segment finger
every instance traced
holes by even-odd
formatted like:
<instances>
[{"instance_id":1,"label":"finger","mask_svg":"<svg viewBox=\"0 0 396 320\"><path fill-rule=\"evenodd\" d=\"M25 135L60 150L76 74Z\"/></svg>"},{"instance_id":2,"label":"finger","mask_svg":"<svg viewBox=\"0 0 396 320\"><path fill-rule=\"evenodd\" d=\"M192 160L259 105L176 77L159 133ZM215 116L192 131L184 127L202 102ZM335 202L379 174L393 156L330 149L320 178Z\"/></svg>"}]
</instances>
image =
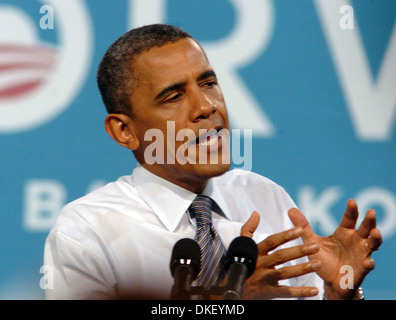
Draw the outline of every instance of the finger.
<instances>
[{"instance_id":1,"label":"finger","mask_svg":"<svg viewBox=\"0 0 396 320\"><path fill-rule=\"evenodd\" d=\"M270 271L267 277L271 277L271 281L278 281L292 278L304 275L310 273L315 272L320 270L321 266L321 262L319 260L315 260L313 261L304 263L292 266L289 266Z\"/></svg>"},{"instance_id":2,"label":"finger","mask_svg":"<svg viewBox=\"0 0 396 320\"><path fill-rule=\"evenodd\" d=\"M254 211L245 224L242 226L241 231L241 236L245 236L247 237L252 238L254 233L259 225L260 217L259 213L256 211Z\"/></svg>"},{"instance_id":3,"label":"finger","mask_svg":"<svg viewBox=\"0 0 396 320\"><path fill-rule=\"evenodd\" d=\"M277 286L275 292L276 290L276 296L280 298L286 298L311 297L316 296L319 292L317 288L313 287L297 287L281 286Z\"/></svg>"},{"instance_id":4,"label":"finger","mask_svg":"<svg viewBox=\"0 0 396 320\"><path fill-rule=\"evenodd\" d=\"M302 232L302 228L296 227L298 228L294 228L278 233L269 236L258 244L258 250L259 254L266 254L271 251L275 249L281 245L292 240L296 239L301 236Z\"/></svg>"},{"instance_id":5,"label":"finger","mask_svg":"<svg viewBox=\"0 0 396 320\"><path fill-rule=\"evenodd\" d=\"M300 258L308 255L313 254L319 251L319 246L313 242L312 244L308 244L277 250L269 255L265 257L264 261L258 266L273 267L282 264L286 262Z\"/></svg>"},{"instance_id":6,"label":"finger","mask_svg":"<svg viewBox=\"0 0 396 320\"><path fill-rule=\"evenodd\" d=\"M353 199L349 199L347 203L345 212L342 219L340 223L340 227L351 229L355 229L355 228L359 213L358 212L358 208L356 203Z\"/></svg>"},{"instance_id":7,"label":"finger","mask_svg":"<svg viewBox=\"0 0 396 320\"><path fill-rule=\"evenodd\" d=\"M365 217L358 230L358 235L363 238L368 238L372 229L374 229L376 226L376 214L375 210L368 210Z\"/></svg>"},{"instance_id":8,"label":"finger","mask_svg":"<svg viewBox=\"0 0 396 320\"><path fill-rule=\"evenodd\" d=\"M293 224L297 227L301 227L303 231L302 236L303 241L305 242L309 240L309 239L313 239L316 236L309 224L308 221L301 211L300 212L297 208L293 208L288 211L288 214Z\"/></svg>"},{"instance_id":9,"label":"finger","mask_svg":"<svg viewBox=\"0 0 396 320\"><path fill-rule=\"evenodd\" d=\"M365 269L364 275L365 274L366 274L371 271L374 270L375 266L375 261L371 258L368 258L364 259L362 264Z\"/></svg>"},{"instance_id":10,"label":"finger","mask_svg":"<svg viewBox=\"0 0 396 320\"><path fill-rule=\"evenodd\" d=\"M381 245L383 241L382 236L378 228L373 228L370 233L370 236L367 241L367 246L369 250L370 251L374 251L378 250Z\"/></svg>"}]
</instances>

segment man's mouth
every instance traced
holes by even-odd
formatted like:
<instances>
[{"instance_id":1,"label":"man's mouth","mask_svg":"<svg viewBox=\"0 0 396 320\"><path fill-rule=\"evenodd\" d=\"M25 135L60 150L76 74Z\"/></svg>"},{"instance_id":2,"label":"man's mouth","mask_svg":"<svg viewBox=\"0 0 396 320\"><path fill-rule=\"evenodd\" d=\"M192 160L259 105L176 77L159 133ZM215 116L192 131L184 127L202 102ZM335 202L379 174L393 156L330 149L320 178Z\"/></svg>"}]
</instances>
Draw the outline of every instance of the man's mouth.
<instances>
[{"instance_id":1,"label":"man's mouth","mask_svg":"<svg viewBox=\"0 0 396 320\"><path fill-rule=\"evenodd\" d=\"M207 164L229 164L229 131L220 125L207 129L203 128L199 129L198 134L190 129L189 133L195 134L189 136L189 140L188 147L180 151L183 152L183 157L188 158L188 162L192 163Z\"/></svg>"},{"instance_id":2,"label":"man's mouth","mask_svg":"<svg viewBox=\"0 0 396 320\"><path fill-rule=\"evenodd\" d=\"M223 128L219 127L215 127L217 128L208 129L202 130L204 129L200 129L200 134L196 140L196 144L201 148L206 149L206 148L210 150L211 151L217 150L221 145L222 136L218 132Z\"/></svg>"}]
</instances>

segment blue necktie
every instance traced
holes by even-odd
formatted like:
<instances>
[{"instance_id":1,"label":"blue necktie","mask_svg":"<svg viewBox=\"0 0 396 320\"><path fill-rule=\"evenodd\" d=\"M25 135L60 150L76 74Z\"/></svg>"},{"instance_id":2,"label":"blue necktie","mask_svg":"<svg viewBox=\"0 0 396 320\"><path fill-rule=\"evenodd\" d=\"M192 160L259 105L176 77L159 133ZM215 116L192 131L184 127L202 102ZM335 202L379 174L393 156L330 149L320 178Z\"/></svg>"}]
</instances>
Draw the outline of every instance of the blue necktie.
<instances>
[{"instance_id":1,"label":"blue necktie","mask_svg":"<svg viewBox=\"0 0 396 320\"><path fill-rule=\"evenodd\" d=\"M198 195L191 205L190 208L196 220L197 229L195 237L196 242L198 243L201 250L201 269L197 279L197 283L206 289L208 289L212 286L218 286L222 280L223 276L222 268L223 258L225 254L225 249L219 237L212 224L211 214L212 202L211 198L202 195Z\"/></svg>"}]
</instances>

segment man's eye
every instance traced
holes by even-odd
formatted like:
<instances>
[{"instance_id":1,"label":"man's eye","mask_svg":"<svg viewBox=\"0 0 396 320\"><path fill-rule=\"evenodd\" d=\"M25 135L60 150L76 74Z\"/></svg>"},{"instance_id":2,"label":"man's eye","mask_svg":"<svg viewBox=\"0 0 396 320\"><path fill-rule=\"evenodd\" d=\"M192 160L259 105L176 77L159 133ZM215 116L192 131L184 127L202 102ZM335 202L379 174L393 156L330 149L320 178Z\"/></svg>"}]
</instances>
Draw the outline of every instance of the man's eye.
<instances>
[{"instance_id":1,"label":"man's eye","mask_svg":"<svg viewBox=\"0 0 396 320\"><path fill-rule=\"evenodd\" d=\"M164 100L164 103L173 102L177 101L180 97L181 95L180 93L176 93L172 95Z\"/></svg>"},{"instance_id":2,"label":"man's eye","mask_svg":"<svg viewBox=\"0 0 396 320\"><path fill-rule=\"evenodd\" d=\"M209 81L205 83L205 87L206 86L210 88L214 87L216 84L217 86L217 82L215 81Z\"/></svg>"}]
</instances>

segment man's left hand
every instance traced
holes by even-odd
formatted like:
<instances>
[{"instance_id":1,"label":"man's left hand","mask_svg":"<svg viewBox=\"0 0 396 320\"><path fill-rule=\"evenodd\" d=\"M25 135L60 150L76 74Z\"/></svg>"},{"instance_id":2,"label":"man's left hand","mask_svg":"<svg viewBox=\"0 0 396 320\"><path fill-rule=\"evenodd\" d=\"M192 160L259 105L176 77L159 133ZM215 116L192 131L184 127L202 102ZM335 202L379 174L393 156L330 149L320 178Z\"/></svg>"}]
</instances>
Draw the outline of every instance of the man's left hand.
<instances>
[{"instance_id":1,"label":"man's left hand","mask_svg":"<svg viewBox=\"0 0 396 320\"><path fill-rule=\"evenodd\" d=\"M297 209L293 208L289 210L289 216L296 227L301 227L303 230L302 238L305 243L317 243L321 249L318 252L309 256L310 260L320 260L322 267L317 273L324 281L325 285L325 297L328 299L354 299L358 298L358 289L367 274L375 268L375 263L371 256L372 252L378 250L382 242L382 237L380 231L376 227L376 212L373 210L368 210L363 221L357 230L355 228L359 213L355 200L349 200L343 217L334 234L328 237L321 237L315 234L304 215ZM353 273L353 284L352 289L343 289L341 284L343 275L342 268L345 265L350 266Z\"/></svg>"}]
</instances>

